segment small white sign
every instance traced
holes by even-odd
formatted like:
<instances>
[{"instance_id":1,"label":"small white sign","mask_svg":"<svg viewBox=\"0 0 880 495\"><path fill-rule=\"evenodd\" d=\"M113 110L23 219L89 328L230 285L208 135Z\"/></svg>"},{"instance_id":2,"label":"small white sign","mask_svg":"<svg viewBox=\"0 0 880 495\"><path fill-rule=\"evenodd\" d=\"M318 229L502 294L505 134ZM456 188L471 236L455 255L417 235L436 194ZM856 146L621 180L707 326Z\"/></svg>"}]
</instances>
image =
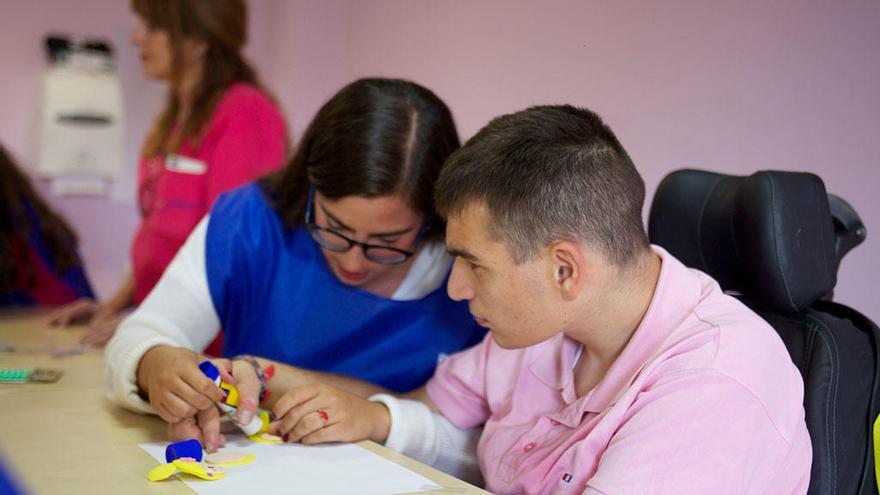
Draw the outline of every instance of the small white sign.
<instances>
[{"instance_id":1,"label":"small white sign","mask_svg":"<svg viewBox=\"0 0 880 495\"><path fill-rule=\"evenodd\" d=\"M205 162L196 159L175 154L169 154L165 160L165 166L167 170L187 174L200 175L206 173L207 166Z\"/></svg>"}]
</instances>

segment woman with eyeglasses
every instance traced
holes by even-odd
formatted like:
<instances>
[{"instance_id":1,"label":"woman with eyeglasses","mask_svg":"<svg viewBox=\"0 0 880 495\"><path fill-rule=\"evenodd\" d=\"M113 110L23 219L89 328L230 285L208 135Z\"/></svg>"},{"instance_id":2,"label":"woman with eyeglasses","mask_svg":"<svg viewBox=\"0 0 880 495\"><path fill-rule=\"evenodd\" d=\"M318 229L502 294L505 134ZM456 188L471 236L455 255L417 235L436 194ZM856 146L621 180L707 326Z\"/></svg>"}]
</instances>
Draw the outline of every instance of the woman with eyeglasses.
<instances>
[{"instance_id":1,"label":"woman with eyeglasses","mask_svg":"<svg viewBox=\"0 0 880 495\"><path fill-rule=\"evenodd\" d=\"M216 425L218 390L198 369L199 350L224 328L224 356L250 355L245 360L258 366L285 363L298 368L282 367L268 385L269 390L320 380L343 385L349 375L399 392L417 388L431 376L439 358L477 343L484 333L474 322L466 305L449 300L445 286L452 260L444 248L444 225L433 209L433 187L444 160L460 146L450 110L430 90L405 80L363 79L344 87L317 112L289 165L277 173L221 196L206 219L196 228L155 289L140 308L124 321L107 349L110 395L122 405L145 412L154 411L181 430L201 437L210 451L222 443ZM256 406L258 391L241 389L242 410L252 411ZM318 377L305 369L333 373Z\"/></svg>"},{"instance_id":2,"label":"woman with eyeglasses","mask_svg":"<svg viewBox=\"0 0 880 495\"><path fill-rule=\"evenodd\" d=\"M177 251L220 193L253 180L283 165L287 148L285 125L281 113L241 53L247 38L247 9L243 0L132 0L132 8L140 19L132 35L132 43L138 48L144 74L149 78L167 83L168 97L143 146L138 167L138 196L141 219L131 245L131 271L123 276L114 295L100 302L90 297L68 304L49 317L50 323L61 326L86 321L91 329L82 339L83 344L102 345L113 335L126 310L141 303L158 281Z\"/></svg>"}]
</instances>

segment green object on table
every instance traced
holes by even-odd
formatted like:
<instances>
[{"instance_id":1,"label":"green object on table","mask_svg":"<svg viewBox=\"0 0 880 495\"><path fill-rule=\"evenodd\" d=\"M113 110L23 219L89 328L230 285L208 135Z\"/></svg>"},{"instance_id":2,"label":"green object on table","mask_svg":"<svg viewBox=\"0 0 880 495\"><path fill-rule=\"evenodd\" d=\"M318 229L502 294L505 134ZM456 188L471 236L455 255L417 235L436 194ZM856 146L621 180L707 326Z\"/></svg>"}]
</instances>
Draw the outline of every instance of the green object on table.
<instances>
[{"instance_id":1,"label":"green object on table","mask_svg":"<svg viewBox=\"0 0 880 495\"><path fill-rule=\"evenodd\" d=\"M37 368L36 369L20 368L0 368L0 384L5 383L52 383L58 381L63 374L61 370Z\"/></svg>"}]
</instances>

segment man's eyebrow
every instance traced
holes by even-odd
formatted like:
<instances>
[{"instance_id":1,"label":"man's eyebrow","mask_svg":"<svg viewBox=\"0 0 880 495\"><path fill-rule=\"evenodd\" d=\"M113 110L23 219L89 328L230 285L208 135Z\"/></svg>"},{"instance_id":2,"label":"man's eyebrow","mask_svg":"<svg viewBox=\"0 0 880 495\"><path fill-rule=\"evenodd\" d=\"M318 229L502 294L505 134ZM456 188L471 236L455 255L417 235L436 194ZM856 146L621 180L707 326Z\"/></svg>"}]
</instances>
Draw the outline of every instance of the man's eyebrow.
<instances>
[{"instance_id":1,"label":"man's eyebrow","mask_svg":"<svg viewBox=\"0 0 880 495\"><path fill-rule=\"evenodd\" d=\"M474 262L478 262L480 261L478 257L464 249L454 248L449 248L447 251L451 256L456 257L460 257L469 261Z\"/></svg>"},{"instance_id":2,"label":"man's eyebrow","mask_svg":"<svg viewBox=\"0 0 880 495\"><path fill-rule=\"evenodd\" d=\"M321 204L320 207L324 214L333 222L338 225L337 229L349 232L354 232L354 230L343 222L330 212ZM367 236L375 238L380 237L392 237L402 235L412 231L414 227L408 227L408 228L387 232L370 234Z\"/></svg>"}]
</instances>

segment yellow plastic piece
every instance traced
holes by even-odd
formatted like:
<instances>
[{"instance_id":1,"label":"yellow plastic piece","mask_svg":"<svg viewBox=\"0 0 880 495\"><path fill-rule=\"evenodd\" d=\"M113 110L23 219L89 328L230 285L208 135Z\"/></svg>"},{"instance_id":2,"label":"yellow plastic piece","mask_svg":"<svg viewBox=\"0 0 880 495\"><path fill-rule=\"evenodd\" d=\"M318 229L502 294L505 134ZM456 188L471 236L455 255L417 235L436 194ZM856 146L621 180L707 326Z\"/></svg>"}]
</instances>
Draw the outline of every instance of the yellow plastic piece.
<instances>
[{"instance_id":1,"label":"yellow plastic piece","mask_svg":"<svg viewBox=\"0 0 880 495\"><path fill-rule=\"evenodd\" d=\"M236 387L221 381L220 388L227 391L227 396L224 403L233 407L237 407L239 402L239 393Z\"/></svg>"},{"instance_id":2,"label":"yellow plastic piece","mask_svg":"<svg viewBox=\"0 0 880 495\"><path fill-rule=\"evenodd\" d=\"M880 491L880 415L875 420L873 426L873 437L874 453L875 473L875 477L878 488Z\"/></svg>"},{"instance_id":3,"label":"yellow plastic piece","mask_svg":"<svg viewBox=\"0 0 880 495\"><path fill-rule=\"evenodd\" d=\"M215 480L220 479L226 476L225 470L221 467L205 465L198 462L190 461L183 461L178 459L171 462L173 465L182 472L207 480Z\"/></svg>"},{"instance_id":4,"label":"yellow plastic piece","mask_svg":"<svg viewBox=\"0 0 880 495\"><path fill-rule=\"evenodd\" d=\"M210 481L221 479L226 476L225 470L221 467L205 465L195 461L186 461L178 459L167 464L163 464L152 469L148 474L149 481L162 481L180 472L192 475Z\"/></svg>"},{"instance_id":5,"label":"yellow plastic piece","mask_svg":"<svg viewBox=\"0 0 880 495\"><path fill-rule=\"evenodd\" d=\"M154 482L161 481L170 477L175 474L177 470L174 465L169 463L170 464L164 464L157 466L151 470L148 474L148 479Z\"/></svg>"},{"instance_id":6,"label":"yellow plastic piece","mask_svg":"<svg viewBox=\"0 0 880 495\"><path fill-rule=\"evenodd\" d=\"M266 433L259 433L261 434L252 435L248 437L251 441L260 443L275 444L283 443L282 438L277 436Z\"/></svg>"},{"instance_id":7,"label":"yellow plastic piece","mask_svg":"<svg viewBox=\"0 0 880 495\"><path fill-rule=\"evenodd\" d=\"M269 426L271 421L270 416L268 411L263 410L259 410L258 417L262 420L262 425L260 429L256 435L259 435L268 432Z\"/></svg>"},{"instance_id":8,"label":"yellow plastic piece","mask_svg":"<svg viewBox=\"0 0 880 495\"><path fill-rule=\"evenodd\" d=\"M250 453L234 452L221 452L223 453L210 454L205 457L205 462L210 465L217 466L236 466L249 464L254 462L256 458L254 454Z\"/></svg>"}]
</instances>

